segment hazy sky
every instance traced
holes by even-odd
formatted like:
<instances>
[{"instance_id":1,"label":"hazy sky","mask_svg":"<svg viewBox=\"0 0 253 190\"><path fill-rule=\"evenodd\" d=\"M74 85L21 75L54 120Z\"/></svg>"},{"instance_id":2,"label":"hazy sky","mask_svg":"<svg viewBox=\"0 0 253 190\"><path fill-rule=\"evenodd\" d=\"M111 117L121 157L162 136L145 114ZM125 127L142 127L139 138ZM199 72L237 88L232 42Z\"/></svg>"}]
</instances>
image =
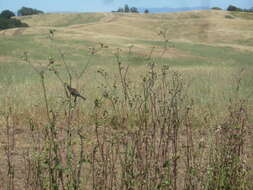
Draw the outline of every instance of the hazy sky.
<instances>
[{"instance_id":1,"label":"hazy sky","mask_svg":"<svg viewBox=\"0 0 253 190\"><path fill-rule=\"evenodd\" d=\"M42 10L46 12L59 12L63 11L76 12L105 12L115 10L119 7L125 5L123 4L127 4L130 6L149 8L169 7L172 8L186 7L207 6L218 6L224 8L231 4L235 5L242 8L249 8L253 7L253 0L193 0L0 0L0 10L9 9L15 12L23 6L34 8Z\"/></svg>"}]
</instances>

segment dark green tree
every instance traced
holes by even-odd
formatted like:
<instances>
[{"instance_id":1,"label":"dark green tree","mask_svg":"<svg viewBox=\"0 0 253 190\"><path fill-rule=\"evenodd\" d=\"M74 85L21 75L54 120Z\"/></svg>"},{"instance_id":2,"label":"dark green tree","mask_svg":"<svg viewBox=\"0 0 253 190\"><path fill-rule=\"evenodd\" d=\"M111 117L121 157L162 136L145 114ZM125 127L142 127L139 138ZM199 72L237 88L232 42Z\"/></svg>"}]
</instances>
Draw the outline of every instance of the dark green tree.
<instances>
[{"instance_id":1,"label":"dark green tree","mask_svg":"<svg viewBox=\"0 0 253 190\"><path fill-rule=\"evenodd\" d=\"M130 12L129 6L126 4L124 7L124 12L128 13L129 12Z\"/></svg>"},{"instance_id":2,"label":"dark green tree","mask_svg":"<svg viewBox=\"0 0 253 190\"><path fill-rule=\"evenodd\" d=\"M5 18L9 19L14 16L16 15L11 11L9 10L5 10L1 12L0 16L4 17Z\"/></svg>"},{"instance_id":3,"label":"dark green tree","mask_svg":"<svg viewBox=\"0 0 253 190\"><path fill-rule=\"evenodd\" d=\"M9 10L5 10L1 12L0 17L0 30L11 28L20 27L27 27L28 25L24 23L23 23L19 20L14 18L10 18L16 15L11 11Z\"/></svg>"},{"instance_id":4,"label":"dark green tree","mask_svg":"<svg viewBox=\"0 0 253 190\"><path fill-rule=\"evenodd\" d=\"M243 10L233 5L229 5L227 9L227 11L241 11Z\"/></svg>"},{"instance_id":5,"label":"dark green tree","mask_svg":"<svg viewBox=\"0 0 253 190\"><path fill-rule=\"evenodd\" d=\"M222 8L218 7L212 7L212 10L222 10Z\"/></svg>"},{"instance_id":6,"label":"dark green tree","mask_svg":"<svg viewBox=\"0 0 253 190\"><path fill-rule=\"evenodd\" d=\"M20 20L12 18L8 19L1 16L0 17L0 30L11 28L22 27L28 27L28 25L24 23L23 24Z\"/></svg>"},{"instance_id":7,"label":"dark green tree","mask_svg":"<svg viewBox=\"0 0 253 190\"><path fill-rule=\"evenodd\" d=\"M35 9L26 7L22 7L22 8L18 10L18 16L35 15L33 14L42 14L45 12Z\"/></svg>"},{"instance_id":8,"label":"dark green tree","mask_svg":"<svg viewBox=\"0 0 253 190\"><path fill-rule=\"evenodd\" d=\"M144 13L147 14L149 13L149 10L147 9L145 9Z\"/></svg>"},{"instance_id":9,"label":"dark green tree","mask_svg":"<svg viewBox=\"0 0 253 190\"><path fill-rule=\"evenodd\" d=\"M124 9L122 8L120 8L116 11L119 12L124 12Z\"/></svg>"},{"instance_id":10,"label":"dark green tree","mask_svg":"<svg viewBox=\"0 0 253 190\"><path fill-rule=\"evenodd\" d=\"M131 7L130 10L130 12L135 13L139 13L138 9L135 7Z\"/></svg>"}]
</instances>

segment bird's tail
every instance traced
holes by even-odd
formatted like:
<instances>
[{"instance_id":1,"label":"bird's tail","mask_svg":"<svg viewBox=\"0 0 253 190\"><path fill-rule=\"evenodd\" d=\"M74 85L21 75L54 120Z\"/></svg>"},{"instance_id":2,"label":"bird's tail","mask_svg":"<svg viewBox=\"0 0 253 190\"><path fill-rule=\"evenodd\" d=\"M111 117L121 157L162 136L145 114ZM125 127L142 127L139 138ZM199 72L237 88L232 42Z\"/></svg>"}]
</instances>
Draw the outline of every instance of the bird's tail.
<instances>
[{"instance_id":1,"label":"bird's tail","mask_svg":"<svg viewBox=\"0 0 253 190\"><path fill-rule=\"evenodd\" d=\"M84 96L80 95L79 97L83 99L85 102L86 98Z\"/></svg>"}]
</instances>

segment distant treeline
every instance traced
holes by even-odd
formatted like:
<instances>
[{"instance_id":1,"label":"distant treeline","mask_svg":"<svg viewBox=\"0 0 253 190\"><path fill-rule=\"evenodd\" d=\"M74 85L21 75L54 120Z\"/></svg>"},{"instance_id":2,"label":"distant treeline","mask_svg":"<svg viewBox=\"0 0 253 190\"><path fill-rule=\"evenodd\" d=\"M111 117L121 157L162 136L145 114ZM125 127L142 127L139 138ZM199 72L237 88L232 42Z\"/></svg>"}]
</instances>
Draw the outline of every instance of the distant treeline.
<instances>
[{"instance_id":1,"label":"distant treeline","mask_svg":"<svg viewBox=\"0 0 253 190\"><path fill-rule=\"evenodd\" d=\"M233 5L229 5L227 9L227 11L234 11L247 12L253 12L253 7L249 9L244 9L237 7Z\"/></svg>"},{"instance_id":2,"label":"distant treeline","mask_svg":"<svg viewBox=\"0 0 253 190\"><path fill-rule=\"evenodd\" d=\"M118 10L116 11L111 11L114 12L129 13L139 13L139 10L135 7L131 7L131 8L126 4L123 9L122 7L118 8ZM145 13L149 13L149 10L147 9L143 12Z\"/></svg>"},{"instance_id":3,"label":"distant treeline","mask_svg":"<svg viewBox=\"0 0 253 190\"><path fill-rule=\"evenodd\" d=\"M233 5L229 5L227 9L227 11L232 11L247 12L253 12L253 7L249 9L244 9L237 7ZM222 10L222 8L218 7L214 7L211 9L216 10Z\"/></svg>"},{"instance_id":4,"label":"distant treeline","mask_svg":"<svg viewBox=\"0 0 253 190\"><path fill-rule=\"evenodd\" d=\"M0 17L0 30L5 29L19 27L27 27L29 26L25 23L23 23L19 20L12 17L16 16L15 13L9 10L5 10L1 12ZM25 7L23 7L17 11L17 15L20 16L32 15L39 14L43 14L43 11L41 11L36 9Z\"/></svg>"},{"instance_id":5,"label":"distant treeline","mask_svg":"<svg viewBox=\"0 0 253 190\"><path fill-rule=\"evenodd\" d=\"M34 15L39 14L44 14L44 12L40 10L35 9L26 7L23 7L17 11L17 15L20 16Z\"/></svg>"}]
</instances>

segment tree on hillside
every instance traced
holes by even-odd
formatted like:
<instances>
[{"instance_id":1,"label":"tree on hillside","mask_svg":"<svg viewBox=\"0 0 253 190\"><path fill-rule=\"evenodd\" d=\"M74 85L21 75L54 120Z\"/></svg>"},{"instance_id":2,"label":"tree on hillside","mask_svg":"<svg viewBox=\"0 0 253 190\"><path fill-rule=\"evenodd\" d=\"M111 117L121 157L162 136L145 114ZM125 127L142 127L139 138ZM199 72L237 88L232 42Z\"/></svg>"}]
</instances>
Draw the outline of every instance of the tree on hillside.
<instances>
[{"instance_id":1,"label":"tree on hillside","mask_svg":"<svg viewBox=\"0 0 253 190\"><path fill-rule=\"evenodd\" d=\"M128 13L130 10L128 5L126 4L124 8L124 12Z\"/></svg>"},{"instance_id":2,"label":"tree on hillside","mask_svg":"<svg viewBox=\"0 0 253 190\"><path fill-rule=\"evenodd\" d=\"M222 8L218 7L213 7L210 9L215 10L222 10Z\"/></svg>"},{"instance_id":3,"label":"tree on hillside","mask_svg":"<svg viewBox=\"0 0 253 190\"><path fill-rule=\"evenodd\" d=\"M1 16L0 17L0 30L11 28L22 27L28 27L28 25L24 23L23 23L19 20L14 18L10 18L8 19Z\"/></svg>"},{"instance_id":4,"label":"tree on hillside","mask_svg":"<svg viewBox=\"0 0 253 190\"><path fill-rule=\"evenodd\" d=\"M16 15L11 11L9 10L5 10L1 12L0 16L5 17L3 18L9 19L14 16Z\"/></svg>"},{"instance_id":5,"label":"tree on hillside","mask_svg":"<svg viewBox=\"0 0 253 190\"><path fill-rule=\"evenodd\" d=\"M241 11L243 10L233 5L229 5L227 9L227 11Z\"/></svg>"},{"instance_id":6,"label":"tree on hillside","mask_svg":"<svg viewBox=\"0 0 253 190\"><path fill-rule=\"evenodd\" d=\"M147 14L149 13L149 10L147 9L145 9L144 13Z\"/></svg>"},{"instance_id":7,"label":"tree on hillside","mask_svg":"<svg viewBox=\"0 0 253 190\"><path fill-rule=\"evenodd\" d=\"M122 7L121 9L121 7L116 11L111 11L113 12L117 12L130 13L130 12L133 13L139 13L138 9L135 7L128 8L130 7L126 4L123 9Z\"/></svg>"},{"instance_id":8,"label":"tree on hillside","mask_svg":"<svg viewBox=\"0 0 253 190\"><path fill-rule=\"evenodd\" d=\"M135 13L139 13L138 9L135 7L131 7L130 10L130 12Z\"/></svg>"},{"instance_id":9,"label":"tree on hillside","mask_svg":"<svg viewBox=\"0 0 253 190\"><path fill-rule=\"evenodd\" d=\"M19 20L14 18L10 18L16 15L11 11L9 10L5 10L1 12L0 17L0 30L5 29L19 27L27 27L28 25L24 23L23 23Z\"/></svg>"},{"instance_id":10,"label":"tree on hillside","mask_svg":"<svg viewBox=\"0 0 253 190\"><path fill-rule=\"evenodd\" d=\"M116 11L119 12L124 12L124 9L122 8L120 8Z\"/></svg>"},{"instance_id":11,"label":"tree on hillside","mask_svg":"<svg viewBox=\"0 0 253 190\"><path fill-rule=\"evenodd\" d=\"M45 12L35 9L26 7L22 7L22 8L18 10L18 16L35 15L33 14L42 14Z\"/></svg>"}]
</instances>

